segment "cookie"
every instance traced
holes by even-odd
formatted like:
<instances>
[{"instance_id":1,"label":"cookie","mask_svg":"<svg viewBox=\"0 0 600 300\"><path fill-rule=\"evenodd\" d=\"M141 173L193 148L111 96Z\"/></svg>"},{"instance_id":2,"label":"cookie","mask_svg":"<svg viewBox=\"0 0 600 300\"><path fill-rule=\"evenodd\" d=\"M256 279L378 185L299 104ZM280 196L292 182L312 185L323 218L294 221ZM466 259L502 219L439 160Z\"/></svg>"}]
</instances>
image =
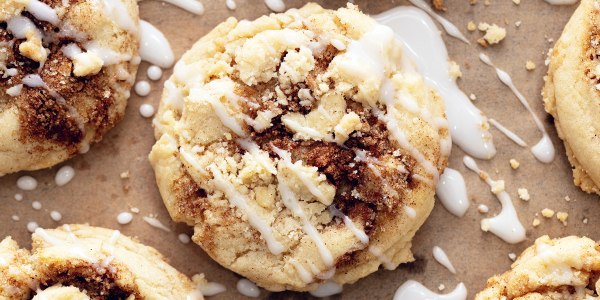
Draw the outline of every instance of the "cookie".
<instances>
[{"instance_id":1,"label":"cookie","mask_svg":"<svg viewBox=\"0 0 600 300\"><path fill-rule=\"evenodd\" d=\"M600 292L600 245L589 238L583 237L571 236L558 239L551 239L547 236L542 236L535 241L534 245L526 249L516 260L512 265L510 270L501 275L490 278L485 289L476 295L475 300L496 299L590 299L597 296Z\"/></svg>"},{"instance_id":2,"label":"cookie","mask_svg":"<svg viewBox=\"0 0 600 300\"><path fill-rule=\"evenodd\" d=\"M168 264L160 253L153 248L146 246L123 235L118 231L84 225L66 225L52 230L37 229L32 236L33 244L31 251L19 249L16 243L9 237L0 243L0 299L84 299L144 299L203 299L192 280L180 273Z\"/></svg>"},{"instance_id":3,"label":"cookie","mask_svg":"<svg viewBox=\"0 0 600 300\"><path fill-rule=\"evenodd\" d=\"M542 92L546 111L553 116L559 136L564 142L567 156L573 168L574 183L586 192L600 194L600 145L597 137L600 130L600 126L596 122L600 117L600 109L597 104L600 99L600 62L598 54L600 50L600 30L597 25L600 21L598 14L598 7L600 3L596 0L583 0L567 24L561 36L551 51L549 58L550 63L544 87Z\"/></svg>"},{"instance_id":4,"label":"cookie","mask_svg":"<svg viewBox=\"0 0 600 300\"><path fill-rule=\"evenodd\" d=\"M0 175L25 170L33 170L50 167L80 153L88 151L90 144L98 142L109 129L122 119L139 63L138 49L139 45L138 8L135 0L100 1L90 0L3 0L0 4L0 124Z\"/></svg>"},{"instance_id":5,"label":"cookie","mask_svg":"<svg viewBox=\"0 0 600 300\"><path fill-rule=\"evenodd\" d=\"M220 264L272 291L291 290L301 291L314 290L327 279L340 284L351 283L377 270L381 264L392 270L402 263L412 261L411 239L432 210L436 180L447 163L449 136L443 105L436 92L429 88L402 52L392 30L375 22L352 5L334 11L310 3L302 8L247 21L229 18L197 42L176 65L172 77L167 81L154 124L157 141L149 156L164 203L173 219L195 227L193 240Z\"/></svg>"}]
</instances>

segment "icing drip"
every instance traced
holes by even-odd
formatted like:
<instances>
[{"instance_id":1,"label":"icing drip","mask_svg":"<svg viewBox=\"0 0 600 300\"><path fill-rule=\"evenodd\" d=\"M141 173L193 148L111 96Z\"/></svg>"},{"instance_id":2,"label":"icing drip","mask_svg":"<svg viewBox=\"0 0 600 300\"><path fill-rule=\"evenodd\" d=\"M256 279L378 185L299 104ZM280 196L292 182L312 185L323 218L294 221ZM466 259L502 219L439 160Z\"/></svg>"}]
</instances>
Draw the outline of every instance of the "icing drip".
<instances>
[{"instance_id":1,"label":"icing drip","mask_svg":"<svg viewBox=\"0 0 600 300\"><path fill-rule=\"evenodd\" d=\"M570 5L574 4L578 2L578 0L546 0L544 1L552 5Z\"/></svg>"},{"instance_id":2,"label":"icing drip","mask_svg":"<svg viewBox=\"0 0 600 300\"><path fill-rule=\"evenodd\" d=\"M527 144L517 135L504 126L494 119L488 119L489 123L493 125L495 127L511 140L518 145L522 147L527 147Z\"/></svg>"},{"instance_id":3,"label":"icing drip","mask_svg":"<svg viewBox=\"0 0 600 300\"><path fill-rule=\"evenodd\" d=\"M537 127L542 133L542 138L538 143L531 148L531 151L538 160L544 163L549 163L553 161L555 153L554 147L544 126L537 116L531 108L527 100L515 86L510 75L503 70L496 67L486 54L480 53L480 57L481 61L495 69L497 75L501 82L509 88L531 115Z\"/></svg>"},{"instance_id":4,"label":"icing drip","mask_svg":"<svg viewBox=\"0 0 600 300\"><path fill-rule=\"evenodd\" d=\"M163 224L157 219L153 217L148 216L144 216L143 219L144 221L153 227L160 229L166 232L171 232L171 230Z\"/></svg>"},{"instance_id":5,"label":"icing drip","mask_svg":"<svg viewBox=\"0 0 600 300\"><path fill-rule=\"evenodd\" d=\"M456 270L449 259L445 252L444 253L443 249L438 246L434 246L432 251L434 257L438 263L439 263L448 269L452 274L456 274Z\"/></svg>"},{"instance_id":6,"label":"icing drip","mask_svg":"<svg viewBox=\"0 0 600 300\"><path fill-rule=\"evenodd\" d=\"M271 10L279 13L285 11L285 2L284 4L283 0L265 0L265 5Z\"/></svg>"},{"instance_id":7,"label":"icing drip","mask_svg":"<svg viewBox=\"0 0 600 300\"><path fill-rule=\"evenodd\" d=\"M343 291L343 287L335 282L329 281L321 285L315 290L310 292L311 295L320 298L327 297L341 293Z\"/></svg>"},{"instance_id":8,"label":"icing drip","mask_svg":"<svg viewBox=\"0 0 600 300\"><path fill-rule=\"evenodd\" d=\"M170 68L174 63L175 59L174 54L169 43L164 34L151 24L141 19L140 24L141 35L140 33L140 45L139 52L142 60L163 68Z\"/></svg>"},{"instance_id":9,"label":"icing drip","mask_svg":"<svg viewBox=\"0 0 600 300\"><path fill-rule=\"evenodd\" d=\"M502 205L502 209L499 214L492 218L486 218L481 221L481 226L484 231L489 231L496 235L505 241L512 244L519 243L525 239L525 230L519 219L510 196L506 191L496 191L496 196ZM493 187L495 182L490 178L489 174L481 170L473 159L466 155L463 159L465 166L478 174L480 178L486 182L491 187Z\"/></svg>"},{"instance_id":10,"label":"icing drip","mask_svg":"<svg viewBox=\"0 0 600 300\"><path fill-rule=\"evenodd\" d=\"M385 255L385 253L379 248L377 246L371 245L368 249L371 254L378 258L379 261L381 262L385 269L390 270L394 270L395 266L391 259Z\"/></svg>"},{"instance_id":11,"label":"icing drip","mask_svg":"<svg viewBox=\"0 0 600 300\"><path fill-rule=\"evenodd\" d=\"M462 282L458 284L456 288L451 292L447 294L443 295L435 293L428 289L420 283L413 280L409 280L400 286L394 295L394 300L467 300L467 290L465 286Z\"/></svg>"},{"instance_id":12,"label":"icing drip","mask_svg":"<svg viewBox=\"0 0 600 300\"><path fill-rule=\"evenodd\" d=\"M455 81L449 74L448 56L445 45L439 34L439 32L432 19L419 9L411 7L397 7L374 17L376 20L383 24L391 27L403 46L405 57L415 62L418 70L423 76L426 82L437 90L444 102L450 130L453 142L470 155L482 159L490 159L495 155L496 151L490 134L485 125L487 119L480 110L476 108L466 95L458 87ZM445 141L445 146L449 153L450 141ZM412 67L410 63L406 63L408 68Z\"/></svg>"},{"instance_id":13,"label":"icing drip","mask_svg":"<svg viewBox=\"0 0 600 300\"><path fill-rule=\"evenodd\" d=\"M238 291L243 295L249 297L255 298L260 296L260 289L252 282L247 279L243 278L238 281L238 282L236 286Z\"/></svg>"},{"instance_id":14,"label":"icing drip","mask_svg":"<svg viewBox=\"0 0 600 300\"><path fill-rule=\"evenodd\" d=\"M428 13L441 24L444 29L449 35L462 41L467 44L471 44L455 25L443 17L434 12L424 0L409 0L412 4Z\"/></svg>"},{"instance_id":15,"label":"icing drip","mask_svg":"<svg viewBox=\"0 0 600 300\"><path fill-rule=\"evenodd\" d=\"M132 17L126 5L120 0L104 0L99 2L101 2L103 6L104 12L107 18L114 21L120 28L133 34L137 34L138 30L138 25L136 21Z\"/></svg>"},{"instance_id":16,"label":"icing drip","mask_svg":"<svg viewBox=\"0 0 600 300\"><path fill-rule=\"evenodd\" d=\"M450 168L446 168L444 172L440 177L440 181L436 188L436 194L443 205L449 212L458 217L464 216L470 204L467 195L466 186L463 177L460 172Z\"/></svg>"},{"instance_id":17,"label":"icing drip","mask_svg":"<svg viewBox=\"0 0 600 300\"><path fill-rule=\"evenodd\" d=\"M243 149L252 155L266 170L272 174L277 175L277 170L274 165L267 152L260 149L256 143L250 139L246 138L247 139L238 139L236 140L238 144Z\"/></svg>"},{"instance_id":18,"label":"icing drip","mask_svg":"<svg viewBox=\"0 0 600 300\"><path fill-rule=\"evenodd\" d=\"M201 15L203 14L205 10L203 5L200 1L196 0L159 0L161 1L172 4L173 5L181 8L189 12L197 15Z\"/></svg>"},{"instance_id":19,"label":"icing drip","mask_svg":"<svg viewBox=\"0 0 600 300\"><path fill-rule=\"evenodd\" d=\"M273 254L279 254L286 250L284 246L276 240L273 234L272 229L250 206L246 197L239 193L232 184L225 177L214 164L209 166L210 169L214 177L213 182L216 188L223 192L226 196L230 203L242 211L246 215L251 226L261 233L261 235L266 242L269 249Z\"/></svg>"},{"instance_id":20,"label":"icing drip","mask_svg":"<svg viewBox=\"0 0 600 300\"><path fill-rule=\"evenodd\" d=\"M45 21L51 24L57 26L60 21L59 17L54 9L48 5L38 0L29 0L26 10L32 14L35 18L41 21Z\"/></svg>"}]
</instances>

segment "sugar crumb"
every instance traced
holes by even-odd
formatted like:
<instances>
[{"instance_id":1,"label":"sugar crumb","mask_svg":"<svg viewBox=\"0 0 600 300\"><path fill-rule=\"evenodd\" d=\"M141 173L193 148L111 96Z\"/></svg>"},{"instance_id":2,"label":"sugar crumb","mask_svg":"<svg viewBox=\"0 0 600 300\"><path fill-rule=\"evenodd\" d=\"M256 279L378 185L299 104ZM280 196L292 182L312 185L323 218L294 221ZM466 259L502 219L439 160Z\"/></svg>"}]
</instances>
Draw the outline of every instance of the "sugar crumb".
<instances>
[{"instance_id":1,"label":"sugar crumb","mask_svg":"<svg viewBox=\"0 0 600 300\"><path fill-rule=\"evenodd\" d=\"M565 212L558 212L556 215L557 219L564 225L562 226L567 226L567 221L569 214Z\"/></svg>"},{"instance_id":2,"label":"sugar crumb","mask_svg":"<svg viewBox=\"0 0 600 300\"><path fill-rule=\"evenodd\" d=\"M530 196L528 190L525 188L518 188L518 195L521 200L528 201L530 200Z\"/></svg>"},{"instance_id":3,"label":"sugar crumb","mask_svg":"<svg viewBox=\"0 0 600 300\"><path fill-rule=\"evenodd\" d=\"M564 199L566 202L570 202L571 200L569 196L568 195L564 197Z\"/></svg>"},{"instance_id":4,"label":"sugar crumb","mask_svg":"<svg viewBox=\"0 0 600 300\"><path fill-rule=\"evenodd\" d=\"M509 161L511 168L515 170L519 168L520 164L516 159L510 159Z\"/></svg>"},{"instance_id":5,"label":"sugar crumb","mask_svg":"<svg viewBox=\"0 0 600 300\"><path fill-rule=\"evenodd\" d=\"M443 291L445 289L445 285L444 284L440 284L438 287L439 292L440 291Z\"/></svg>"},{"instance_id":6,"label":"sugar crumb","mask_svg":"<svg viewBox=\"0 0 600 300\"><path fill-rule=\"evenodd\" d=\"M475 94L471 93L469 96L469 98L473 101L477 100L477 98Z\"/></svg>"},{"instance_id":7,"label":"sugar crumb","mask_svg":"<svg viewBox=\"0 0 600 300\"><path fill-rule=\"evenodd\" d=\"M475 31L477 29L477 25L472 21L469 21L467 24L467 30L473 32L471 31Z\"/></svg>"},{"instance_id":8,"label":"sugar crumb","mask_svg":"<svg viewBox=\"0 0 600 300\"><path fill-rule=\"evenodd\" d=\"M588 224L589 221L588 218L585 218L582 220L583 224Z\"/></svg>"},{"instance_id":9,"label":"sugar crumb","mask_svg":"<svg viewBox=\"0 0 600 300\"><path fill-rule=\"evenodd\" d=\"M534 218L533 223L532 221L532 226L535 227L539 226L541 222L540 221L538 218Z\"/></svg>"},{"instance_id":10,"label":"sugar crumb","mask_svg":"<svg viewBox=\"0 0 600 300\"><path fill-rule=\"evenodd\" d=\"M518 20L520 21L516 21L515 24L516 27L520 27L522 23L522 21Z\"/></svg>"},{"instance_id":11,"label":"sugar crumb","mask_svg":"<svg viewBox=\"0 0 600 300\"><path fill-rule=\"evenodd\" d=\"M511 253L508 254L508 257L513 261L515 261L517 257L517 256L516 254L511 252Z\"/></svg>"},{"instance_id":12,"label":"sugar crumb","mask_svg":"<svg viewBox=\"0 0 600 300\"><path fill-rule=\"evenodd\" d=\"M529 60L527 60L525 66L528 71L531 71L535 69L536 67L535 63L533 61Z\"/></svg>"},{"instance_id":13,"label":"sugar crumb","mask_svg":"<svg viewBox=\"0 0 600 300\"><path fill-rule=\"evenodd\" d=\"M541 212L543 217L548 218L550 218L554 216L555 212L554 210L548 208L544 208Z\"/></svg>"}]
</instances>

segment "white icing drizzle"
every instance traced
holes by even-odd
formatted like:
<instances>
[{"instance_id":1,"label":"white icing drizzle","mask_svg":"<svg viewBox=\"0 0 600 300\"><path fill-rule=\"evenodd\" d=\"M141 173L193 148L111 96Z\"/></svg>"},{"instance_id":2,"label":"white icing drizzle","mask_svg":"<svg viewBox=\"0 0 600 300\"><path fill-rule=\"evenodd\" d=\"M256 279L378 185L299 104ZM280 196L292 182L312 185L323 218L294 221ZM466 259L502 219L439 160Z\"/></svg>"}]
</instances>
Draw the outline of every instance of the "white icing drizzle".
<instances>
[{"instance_id":1,"label":"white icing drizzle","mask_svg":"<svg viewBox=\"0 0 600 300\"><path fill-rule=\"evenodd\" d=\"M544 126L537 116L531 108L527 100L515 86L510 75L503 70L496 67L486 54L480 53L479 57L481 61L495 69L497 75L501 82L509 88L531 115L536 125L543 135L539 142L531 148L533 155L540 161L544 163L549 163L553 161L555 154L555 149Z\"/></svg>"},{"instance_id":2,"label":"white icing drizzle","mask_svg":"<svg viewBox=\"0 0 600 300\"><path fill-rule=\"evenodd\" d=\"M73 43L71 43L67 45L62 47L61 50L62 52L67 58L72 59L78 54L82 53L82 51L77 44Z\"/></svg>"},{"instance_id":3,"label":"white icing drizzle","mask_svg":"<svg viewBox=\"0 0 600 300\"><path fill-rule=\"evenodd\" d=\"M27 223L26 227L28 231L32 233L36 231L39 227L39 226L36 222L32 221L31 221Z\"/></svg>"},{"instance_id":4,"label":"white icing drizzle","mask_svg":"<svg viewBox=\"0 0 600 300\"><path fill-rule=\"evenodd\" d=\"M191 240L190 236L184 233L182 233L178 235L178 239L181 243L185 244L189 244Z\"/></svg>"},{"instance_id":5,"label":"white icing drizzle","mask_svg":"<svg viewBox=\"0 0 600 300\"><path fill-rule=\"evenodd\" d=\"M58 187L63 186L70 182L74 177L75 175L75 171L72 166L66 165L65 165L58 170L55 176L55 182Z\"/></svg>"},{"instance_id":6,"label":"white icing drizzle","mask_svg":"<svg viewBox=\"0 0 600 300\"><path fill-rule=\"evenodd\" d=\"M48 5L38 0L29 0L26 10L32 14L35 18L41 21L45 21L50 23L56 26L60 21L59 17L54 9Z\"/></svg>"},{"instance_id":7,"label":"white icing drizzle","mask_svg":"<svg viewBox=\"0 0 600 300\"><path fill-rule=\"evenodd\" d=\"M354 223L349 217L345 215L335 207L332 204L329 208L331 214L342 219L346 227L364 244L368 244L369 242L369 238L367 234L361 229L356 227Z\"/></svg>"},{"instance_id":8,"label":"white icing drizzle","mask_svg":"<svg viewBox=\"0 0 600 300\"><path fill-rule=\"evenodd\" d=\"M136 34L138 31L138 25L134 19L131 15L126 5L120 0L104 0L99 2L101 2L103 6L104 12L107 18L114 21L120 28L131 33Z\"/></svg>"},{"instance_id":9,"label":"white icing drizzle","mask_svg":"<svg viewBox=\"0 0 600 300\"><path fill-rule=\"evenodd\" d=\"M415 209L407 205L403 207L406 213L409 218L413 219L415 218L417 214Z\"/></svg>"},{"instance_id":10,"label":"white icing drizzle","mask_svg":"<svg viewBox=\"0 0 600 300\"><path fill-rule=\"evenodd\" d=\"M205 10L203 5L200 1L196 0L159 0L161 1L172 4L185 10L189 12L197 15L201 15L203 14Z\"/></svg>"},{"instance_id":11,"label":"white icing drizzle","mask_svg":"<svg viewBox=\"0 0 600 300\"><path fill-rule=\"evenodd\" d=\"M578 0L546 0L544 1L552 5L570 5L574 4L578 2Z\"/></svg>"},{"instance_id":12,"label":"white icing drizzle","mask_svg":"<svg viewBox=\"0 0 600 300\"><path fill-rule=\"evenodd\" d=\"M320 298L327 297L341 293L343 291L343 287L340 285L332 281L329 281L322 284L315 290L310 292L312 296Z\"/></svg>"},{"instance_id":13,"label":"white icing drizzle","mask_svg":"<svg viewBox=\"0 0 600 300\"><path fill-rule=\"evenodd\" d=\"M151 104L145 103L141 105L140 104L139 111L140 115L145 118L149 118L153 116L155 112L155 111L154 107Z\"/></svg>"},{"instance_id":14,"label":"white icing drizzle","mask_svg":"<svg viewBox=\"0 0 600 300\"><path fill-rule=\"evenodd\" d=\"M527 144L516 134L504 126L494 119L489 119L488 121L501 132L515 143L520 146L523 147L527 147Z\"/></svg>"},{"instance_id":15,"label":"white icing drizzle","mask_svg":"<svg viewBox=\"0 0 600 300\"><path fill-rule=\"evenodd\" d=\"M6 94L10 96L15 97L20 95L23 87L23 84L18 84L16 85L11 87L6 90Z\"/></svg>"},{"instance_id":16,"label":"white icing drizzle","mask_svg":"<svg viewBox=\"0 0 600 300\"><path fill-rule=\"evenodd\" d=\"M260 289L252 282L247 279L243 278L237 282L236 287L239 292L243 295L249 297L255 298L259 296L260 296Z\"/></svg>"},{"instance_id":17,"label":"white icing drizzle","mask_svg":"<svg viewBox=\"0 0 600 300\"><path fill-rule=\"evenodd\" d=\"M223 192L231 204L238 208L246 215L251 226L261 233L261 235L266 242L269 249L273 254L280 254L286 249L281 243L276 240L273 234L272 229L250 206L246 197L239 193L232 184L224 176L214 164L209 166L209 167L214 177L213 182L216 188Z\"/></svg>"},{"instance_id":18,"label":"white icing drizzle","mask_svg":"<svg viewBox=\"0 0 600 300\"><path fill-rule=\"evenodd\" d=\"M235 0L226 0L226 5L229 10L235 10L237 7Z\"/></svg>"},{"instance_id":19,"label":"white icing drizzle","mask_svg":"<svg viewBox=\"0 0 600 300\"><path fill-rule=\"evenodd\" d=\"M502 206L501 212L493 218L486 218L481 221L482 228L485 228L505 241L505 242L513 244L521 242L525 239L525 230L519 219L510 196L505 190L495 194ZM490 178L489 174L481 170L473 158L464 155L463 162L466 167L478 174L480 178L486 182L491 188L495 182Z\"/></svg>"},{"instance_id":20,"label":"white icing drizzle","mask_svg":"<svg viewBox=\"0 0 600 300\"><path fill-rule=\"evenodd\" d=\"M226 291L226 287L222 284L215 282L208 282L204 285L198 286L198 290L202 293L203 296L208 296L208 297L216 295L222 293Z\"/></svg>"},{"instance_id":21,"label":"white icing drizzle","mask_svg":"<svg viewBox=\"0 0 600 300\"><path fill-rule=\"evenodd\" d=\"M124 61L128 61L132 60L132 56L129 54L120 53L109 48L101 46L101 45L94 41L88 41L83 44L84 48L89 52L94 54L101 58L104 63L104 66L116 64L120 63Z\"/></svg>"},{"instance_id":22,"label":"white icing drizzle","mask_svg":"<svg viewBox=\"0 0 600 300\"><path fill-rule=\"evenodd\" d=\"M325 196L322 192L314 183L308 175L302 169L302 161L296 161L296 163L292 163L291 154L287 151L278 148L272 145L274 151L280 158L280 163L283 163L285 167L291 171L301 180L304 185L310 192L312 194L323 203L328 202Z\"/></svg>"},{"instance_id":23,"label":"white icing drizzle","mask_svg":"<svg viewBox=\"0 0 600 300\"><path fill-rule=\"evenodd\" d=\"M58 222L62 220L62 214L59 212L54 210L50 212L50 216L53 221Z\"/></svg>"},{"instance_id":24,"label":"white icing drizzle","mask_svg":"<svg viewBox=\"0 0 600 300\"><path fill-rule=\"evenodd\" d=\"M446 168L443 174L441 175L439 183L436 188L436 194L443 205L449 212L458 217L463 217L470 205L467 195L466 187L464 179L461 173L451 168Z\"/></svg>"},{"instance_id":25,"label":"white icing drizzle","mask_svg":"<svg viewBox=\"0 0 600 300\"><path fill-rule=\"evenodd\" d=\"M312 273L302 266L303 265L293 258L290 258L289 262L293 265L296 270L302 281L306 283L310 283L314 280L313 275Z\"/></svg>"},{"instance_id":26,"label":"white icing drizzle","mask_svg":"<svg viewBox=\"0 0 600 300\"><path fill-rule=\"evenodd\" d=\"M458 87L455 81L449 74L448 56L445 45L435 24L427 14L417 8L409 7L397 7L374 17L381 23L391 27L403 46L405 56L416 63L417 69L424 77L426 82L437 90L444 101L451 135L453 142L470 155L482 159L491 159L496 153L491 134L483 127L487 119L480 110L476 108L466 95ZM451 145L448 140L445 146L449 149Z\"/></svg>"},{"instance_id":27,"label":"white icing drizzle","mask_svg":"<svg viewBox=\"0 0 600 300\"><path fill-rule=\"evenodd\" d=\"M285 11L285 2L284 4L283 0L265 0L265 5L271 10L279 13Z\"/></svg>"},{"instance_id":28,"label":"white icing drizzle","mask_svg":"<svg viewBox=\"0 0 600 300\"><path fill-rule=\"evenodd\" d=\"M215 113L219 118L222 124L224 125L232 131L237 135L241 137L246 137L247 134L242 126L235 117L230 114L224 104L218 99L211 97L210 96L207 100L211 105Z\"/></svg>"},{"instance_id":29,"label":"white icing drizzle","mask_svg":"<svg viewBox=\"0 0 600 300\"><path fill-rule=\"evenodd\" d=\"M133 220L133 216L131 213L127 212L122 212L117 215L117 222L122 225L124 225L128 224Z\"/></svg>"},{"instance_id":30,"label":"white icing drizzle","mask_svg":"<svg viewBox=\"0 0 600 300\"><path fill-rule=\"evenodd\" d=\"M26 35L29 31L33 31L37 37L41 38L43 36L39 29L35 25L29 18L22 16L15 16L7 21L7 30L13 34L13 36L19 39L25 39Z\"/></svg>"},{"instance_id":31,"label":"white icing drizzle","mask_svg":"<svg viewBox=\"0 0 600 300\"><path fill-rule=\"evenodd\" d=\"M452 292L442 295L435 293L428 289L420 283L416 281L412 280L408 280L403 284L399 287L394 296L393 300L467 300L467 290L465 286L461 281Z\"/></svg>"},{"instance_id":32,"label":"white icing drizzle","mask_svg":"<svg viewBox=\"0 0 600 300\"><path fill-rule=\"evenodd\" d=\"M30 176L22 176L17 179L17 187L22 190L29 191L33 190L37 188L38 183L36 179Z\"/></svg>"},{"instance_id":33,"label":"white icing drizzle","mask_svg":"<svg viewBox=\"0 0 600 300\"><path fill-rule=\"evenodd\" d=\"M444 29L449 35L462 41L467 44L471 44L470 43L457 27L452 23L443 17L434 12L424 0L409 0L412 4L428 13L441 24Z\"/></svg>"},{"instance_id":34,"label":"white icing drizzle","mask_svg":"<svg viewBox=\"0 0 600 300\"><path fill-rule=\"evenodd\" d=\"M270 173L275 175L277 174L277 170L272 160L270 159L269 154L265 151L261 150L257 144L249 138L243 139L237 139L236 141L240 147L249 153L261 165Z\"/></svg>"},{"instance_id":35,"label":"white icing drizzle","mask_svg":"<svg viewBox=\"0 0 600 300\"><path fill-rule=\"evenodd\" d=\"M154 217L146 216L144 216L143 219L145 222L154 227L162 230L166 232L171 232L171 230Z\"/></svg>"},{"instance_id":36,"label":"white icing drizzle","mask_svg":"<svg viewBox=\"0 0 600 300\"><path fill-rule=\"evenodd\" d=\"M170 44L162 32L151 24L141 19L140 24L140 47L139 52L142 60L163 68L169 68L174 64L175 58L172 50Z\"/></svg>"},{"instance_id":37,"label":"white icing drizzle","mask_svg":"<svg viewBox=\"0 0 600 300\"><path fill-rule=\"evenodd\" d=\"M447 268L452 274L456 274L456 270L452 264L446 253L443 250L443 249L438 246L434 246L432 250L435 260L443 266Z\"/></svg>"},{"instance_id":38,"label":"white icing drizzle","mask_svg":"<svg viewBox=\"0 0 600 300\"><path fill-rule=\"evenodd\" d=\"M151 87L149 82L144 80L137 82L134 87L134 92L135 90L136 94L143 97L149 95L149 94L151 91Z\"/></svg>"},{"instance_id":39,"label":"white icing drizzle","mask_svg":"<svg viewBox=\"0 0 600 300\"><path fill-rule=\"evenodd\" d=\"M155 81L160 80L160 77L161 79L163 73L162 69L159 66L153 65L147 68L147 77L152 80Z\"/></svg>"},{"instance_id":40,"label":"white icing drizzle","mask_svg":"<svg viewBox=\"0 0 600 300\"><path fill-rule=\"evenodd\" d=\"M432 175L434 183L438 181L439 177L439 173L436 167L430 161L425 158L423 154L410 143L405 133L398 124L395 116L397 112L394 98L390 94L381 96L382 101L386 107L387 113L383 113L377 109L373 109L377 117L386 124L387 129L391 133L391 137L399 144L401 148L405 150L424 168L426 172Z\"/></svg>"},{"instance_id":41,"label":"white icing drizzle","mask_svg":"<svg viewBox=\"0 0 600 300\"><path fill-rule=\"evenodd\" d=\"M390 258L385 255L385 254L381 249L376 246L372 245L370 245L368 249L370 253L376 257L381 262L385 269L390 270L394 270L395 268L394 264Z\"/></svg>"},{"instance_id":42,"label":"white icing drizzle","mask_svg":"<svg viewBox=\"0 0 600 300\"><path fill-rule=\"evenodd\" d=\"M297 197L287 184L282 176L278 176L278 189L281 196L281 199L286 208L290 209L294 215L302 220L302 227L304 232L312 239L319 251L321 257L323 261L328 268L333 266L334 262L332 254L325 244L316 228L311 224L309 219L301 208Z\"/></svg>"}]
</instances>

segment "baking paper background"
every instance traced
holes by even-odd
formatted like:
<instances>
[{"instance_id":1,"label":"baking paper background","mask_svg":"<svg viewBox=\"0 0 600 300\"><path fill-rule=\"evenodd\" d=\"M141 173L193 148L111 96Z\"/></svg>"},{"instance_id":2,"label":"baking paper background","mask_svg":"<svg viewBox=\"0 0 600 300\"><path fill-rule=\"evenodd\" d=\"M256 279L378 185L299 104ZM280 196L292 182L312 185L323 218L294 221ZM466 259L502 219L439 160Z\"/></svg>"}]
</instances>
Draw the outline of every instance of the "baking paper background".
<instances>
[{"instance_id":1,"label":"baking paper background","mask_svg":"<svg viewBox=\"0 0 600 300\"><path fill-rule=\"evenodd\" d=\"M555 237L577 234L599 240L600 209L598 196L585 194L573 185L571 169L551 119L544 111L540 94L546 69L544 62L550 44L548 38L556 40L576 6L552 6L540 0L522 0L519 6L508 0L492 0L488 7L482 1L472 7L467 0L451 0L446 2L447 12L442 14L459 27L472 43L467 45L444 34L450 57L461 66L463 77L457 82L466 94L474 93L477 97L475 104L489 117L494 118L514 131L530 145L535 145L541 136L529 114L507 87L501 84L492 69L479 61L478 52L485 52L497 65L511 74L516 85L525 96L548 130L557 149L557 156L551 164L543 164L535 160L529 150L516 145L495 129L491 128L498 153L492 161L478 161L481 168L489 172L494 179L504 179L519 215L527 230L527 241L514 245L507 244L494 235L480 231L479 221L484 217L476 210L479 203L489 205L491 217L500 211L500 204L489 190L488 186L462 164L463 151L454 146L450 166L461 171L466 181L471 205L465 217L458 218L447 212L439 202L422 228L418 231L413 243L414 263L402 265L394 271L381 270L351 285L345 286L343 294L333 297L348 299L391 299L396 289L408 279L416 279L434 291L443 283L448 293L460 282L466 283L470 299L483 288L488 277L507 270L512 262L507 255L512 252L518 254L540 236L546 234ZM27 221L36 221L40 226L50 228L65 223L84 223L116 229L158 249L179 270L189 275L203 272L209 280L227 285L227 292L208 299L243 299L234 286L240 277L216 264L195 244L184 245L177 240L178 233L192 234L187 225L172 223L161 201L147 157L154 140L151 120L142 118L137 111L141 103L150 103L157 107L160 98L162 83L172 72L167 69L161 81L152 83L152 93L146 97L132 96L124 120L87 153L47 170L14 174L0 178L0 238L9 235L29 249L30 235L26 228ZM252 20L269 11L261 0L237 1L237 11L228 11L224 1L204 1L206 13L198 17L176 7L156 1L144 1L140 3L141 16L164 32L178 57L198 39L229 16ZM506 27L508 35L500 44L484 49L475 42L482 34L465 30L468 20L493 23ZM409 5L408 1L379 1L355 0L356 4L366 13L375 14L399 5ZM546 207L570 213L566 227L556 220L539 217L543 223L535 229L531 225L534 216ZM74 166L76 177L67 186L55 187L54 177L59 167L66 164ZM457 274L453 275L433 259L431 250L436 244L444 249L457 270ZM19 191L16 186L17 177L30 174L39 180L39 187L34 191ZM115 216L136 206L140 211L130 225L118 225ZM262 289L261 298L279 299L304 298L309 294L287 292L273 294ZM173 231L168 233L148 225L141 218L152 213ZM532 197L528 203L518 199L517 190L521 186L527 188ZM317 1L332 9L345 5L345 1ZM63 218L59 223L52 221L48 213L53 210L61 211ZM147 63L142 63L137 79L146 80ZM538 66L533 72L525 69L525 60L532 60ZM518 170L512 170L508 162L513 157L522 164ZM31 201L40 201L44 207L39 212L32 209ZM301 6L304 2L285 0L288 8ZM15 193L22 193L25 199L20 202L14 200ZM121 179L119 174L129 170L130 179ZM20 221L11 221L11 215L19 215ZM517 21L523 22L519 28L513 24ZM581 221L585 218L590 219L587 225ZM563 200L569 195L571 202Z\"/></svg>"}]
</instances>

